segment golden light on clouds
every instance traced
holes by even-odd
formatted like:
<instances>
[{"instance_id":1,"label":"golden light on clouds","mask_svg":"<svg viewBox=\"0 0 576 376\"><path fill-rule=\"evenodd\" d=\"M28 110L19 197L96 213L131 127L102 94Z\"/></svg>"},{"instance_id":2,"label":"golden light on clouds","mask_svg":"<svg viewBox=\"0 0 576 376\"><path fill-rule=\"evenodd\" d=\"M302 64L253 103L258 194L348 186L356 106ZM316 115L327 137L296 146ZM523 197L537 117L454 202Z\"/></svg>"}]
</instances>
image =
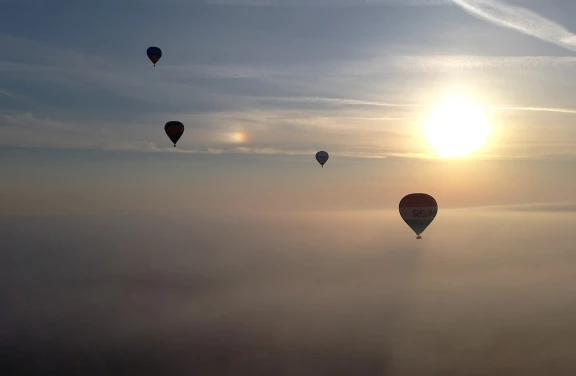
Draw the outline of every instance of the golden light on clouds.
<instances>
[{"instance_id":1,"label":"golden light on clouds","mask_svg":"<svg viewBox=\"0 0 576 376\"><path fill-rule=\"evenodd\" d=\"M490 132L490 125L481 107L463 98L457 97L445 101L437 107L425 122L425 133L430 143L440 156L447 157L460 157L475 152L483 147Z\"/></svg>"}]
</instances>

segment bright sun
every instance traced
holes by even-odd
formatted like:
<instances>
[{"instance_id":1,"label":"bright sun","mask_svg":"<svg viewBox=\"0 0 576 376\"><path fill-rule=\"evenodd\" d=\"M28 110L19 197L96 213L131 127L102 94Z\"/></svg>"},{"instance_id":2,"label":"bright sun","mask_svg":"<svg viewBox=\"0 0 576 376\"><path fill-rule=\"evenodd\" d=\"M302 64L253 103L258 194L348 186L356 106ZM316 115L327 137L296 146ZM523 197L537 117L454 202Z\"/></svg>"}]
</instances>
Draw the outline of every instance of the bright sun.
<instances>
[{"instance_id":1,"label":"bright sun","mask_svg":"<svg viewBox=\"0 0 576 376\"><path fill-rule=\"evenodd\" d=\"M429 141L441 156L448 157L457 157L466 155L476 151L483 146L490 131L490 126L481 108L467 101L460 99L454 99L446 102L437 109L428 120L425 127L427 137Z\"/></svg>"}]
</instances>

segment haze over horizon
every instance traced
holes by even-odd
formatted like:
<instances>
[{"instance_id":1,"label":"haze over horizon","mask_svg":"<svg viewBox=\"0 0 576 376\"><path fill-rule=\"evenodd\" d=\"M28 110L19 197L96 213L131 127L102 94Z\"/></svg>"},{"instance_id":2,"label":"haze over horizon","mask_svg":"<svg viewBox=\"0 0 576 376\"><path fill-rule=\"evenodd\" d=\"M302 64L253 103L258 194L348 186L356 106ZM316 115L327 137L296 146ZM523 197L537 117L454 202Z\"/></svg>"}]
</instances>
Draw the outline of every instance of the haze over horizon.
<instances>
[{"instance_id":1,"label":"haze over horizon","mask_svg":"<svg viewBox=\"0 0 576 376\"><path fill-rule=\"evenodd\" d=\"M575 255L572 241L576 178L576 85L573 79L576 67L576 2L563 0L139 0L86 2L23 0L0 0L0 172L0 292L4 302L0 320L0 363L13 374L140 375L403 375L574 375ZM456 124L472 133L476 118L458 104L472 103L485 117L490 132L478 149L453 159L439 155L456 146L445 134L426 128L441 107L456 117ZM398 215L398 201L409 192L427 192L439 202L438 215L419 241ZM186 130L175 148L164 132L164 124L172 119L183 122ZM148 46L160 46L164 54L154 68L145 54ZM322 169L313 157L318 150L327 150L331 157ZM435 132L447 150L435 150L429 132ZM471 149L474 138L458 140Z\"/></svg>"}]
</instances>

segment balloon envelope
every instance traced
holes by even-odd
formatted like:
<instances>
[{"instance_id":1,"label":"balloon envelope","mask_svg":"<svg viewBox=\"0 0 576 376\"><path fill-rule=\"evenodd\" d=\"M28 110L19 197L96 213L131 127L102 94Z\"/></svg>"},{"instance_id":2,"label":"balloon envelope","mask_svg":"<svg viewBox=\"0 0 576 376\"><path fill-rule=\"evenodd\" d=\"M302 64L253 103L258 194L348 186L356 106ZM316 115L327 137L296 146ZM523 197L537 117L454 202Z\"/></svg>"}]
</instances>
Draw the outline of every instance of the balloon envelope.
<instances>
[{"instance_id":1,"label":"balloon envelope","mask_svg":"<svg viewBox=\"0 0 576 376\"><path fill-rule=\"evenodd\" d=\"M427 228L434 219L437 213L438 207L436 200L430 195L423 193L413 193L403 197L399 204L399 211L402 218L420 239L420 234Z\"/></svg>"},{"instance_id":2,"label":"balloon envelope","mask_svg":"<svg viewBox=\"0 0 576 376\"><path fill-rule=\"evenodd\" d=\"M320 151L316 153L316 160L320 163L322 167L326 163L329 158L329 154L325 151Z\"/></svg>"},{"instance_id":3,"label":"balloon envelope","mask_svg":"<svg viewBox=\"0 0 576 376\"><path fill-rule=\"evenodd\" d=\"M184 131L184 126L181 122L177 121L170 121L165 124L165 131L167 135L174 144L175 147L177 142L179 140L182 135Z\"/></svg>"},{"instance_id":4,"label":"balloon envelope","mask_svg":"<svg viewBox=\"0 0 576 376\"><path fill-rule=\"evenodd\" d=\"M148 58L152 61L154 65L159 61L162 56L162 52L160 48L152 46L147 49L147 54Z\"/></svg>"}]
</instances>

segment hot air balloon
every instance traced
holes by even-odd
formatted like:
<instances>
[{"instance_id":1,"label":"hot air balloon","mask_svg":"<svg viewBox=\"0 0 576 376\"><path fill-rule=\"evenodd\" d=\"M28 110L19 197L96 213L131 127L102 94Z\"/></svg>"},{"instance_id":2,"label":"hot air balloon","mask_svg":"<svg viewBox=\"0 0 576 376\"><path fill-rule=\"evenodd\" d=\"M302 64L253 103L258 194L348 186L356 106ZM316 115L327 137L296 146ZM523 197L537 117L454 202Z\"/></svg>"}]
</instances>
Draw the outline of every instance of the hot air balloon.
<instances>
[{"instance_id":1,"label":"hot air balloon","mask_svg":"<svg viewBox=\"0 0 576 376\"><path fill-rule=\"evenodd\" d=\"M165 124L165 131L168 136L173 143L174 143L174 147L176 147L176 143L181 137L184 131L184 126L181 122L177 121L170 121Z\"/></svg>"},{"instance_id":2,"label":"hot air balloon","mask_svg":"<svg viewBox=\"0 0 576 376\"><path fill-rule=\"evenodd\" d=\"M316 159L321 165L323 168L323 165L327 162L329 158L329 154L325 151L320 151L318 152L317 152L315 157Z\"/></svg>"},{"instance_id":3,"label":"hot air balloon","mask_svg":"<svg viewBox=\"0 0 576 376\"><path fill-rule=\"evenodd\" d=\"M160 48L151 46L147 50L147 55L149 59L153 62L154 66L159 61L162 56L162 52Z\"/></svg>"},{"instance_id":4,"label":"hot air balloon","mask_svg":"<svg viewBox=\"0 0 576 376\"><path fill-rule=\"evenodd\" d=\"M402 218L417 235L417 239L421 239L420 235L430 224L434 219L437 213L438 207L436 200L430 195L423 193L412 193L403 197L399 204L399 211Z\"/></svg>"}]
</instances>

